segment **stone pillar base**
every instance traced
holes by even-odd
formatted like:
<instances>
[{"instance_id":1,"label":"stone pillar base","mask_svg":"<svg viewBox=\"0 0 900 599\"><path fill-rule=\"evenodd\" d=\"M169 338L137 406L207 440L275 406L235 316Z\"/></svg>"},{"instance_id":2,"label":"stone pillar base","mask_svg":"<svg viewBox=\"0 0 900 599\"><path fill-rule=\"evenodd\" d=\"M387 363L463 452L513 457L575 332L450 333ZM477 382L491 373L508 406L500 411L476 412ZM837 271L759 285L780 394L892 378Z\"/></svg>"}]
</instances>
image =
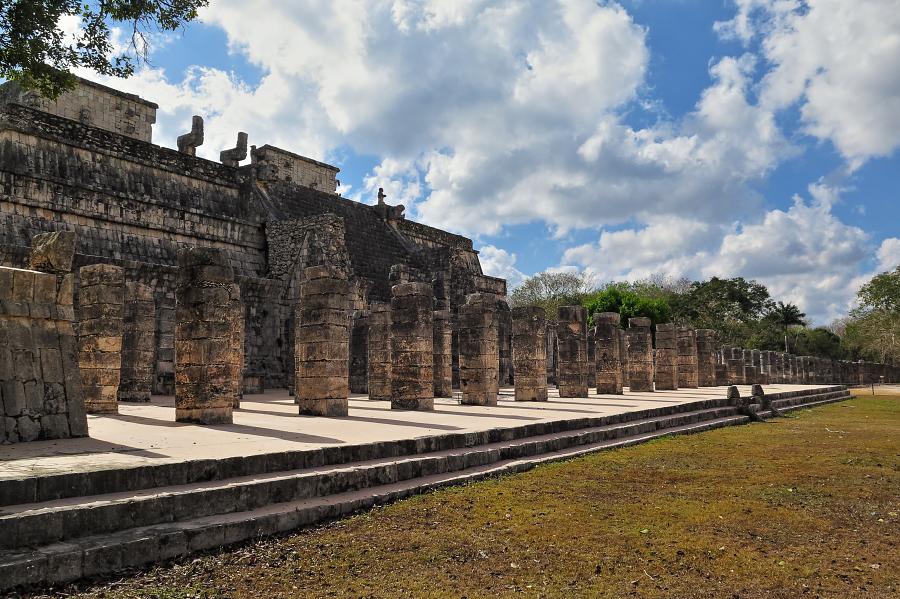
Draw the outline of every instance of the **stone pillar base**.
<instances>
[{"instance_id":1,"label":"stone pillar base","mask_svg":"<svg viewBox=\"0 0 900 599\"><path fill-rule=\"evenodd\" d=\"M391 399L391 410L397 410L420 411L432 411L434 408L434 398L421 398L417 399Z\"/></svg>"},{"instance_id":2,"label":"stone pillar base","mask_svg":"<svg viewBox=\"0 0 900 599\"><path fill-rule=\"evenodd\" d=\"M343 417L348 415L348 398L339 398L337 399L301 399L295 401L299 406L299 415L316 416Z\"/></svg>"},{"instance_id":3,"label":"stone pillar base","mask_svg":"<svg viewBox=\"0 0 900 599\"><path fill-rule=\"evenodd\" d=\"M464 393L460 403L463 405L490 406L497 406L497 394L493 392L489 391L488 392L476 393L470 392Z\"/></svg>"},{"instance_id":4,"label":"stone pillar base","mask_svg":"<svg viewBox=\"0 0 900 599\"><path fill-rule=\"evenodd\" d=\"M548 401L548 395L547 388L545 387L541 389L536 388L520 389L515 389L515 401Z\"/></svg>"},{"instance_id":5,"label":"stone pillar base","mask_svg":"<svg viewBox=\"0 0 900 599\"><path fill-rule=\"evenodd\" d=\"M209 425L210 424L231 424L233 421L233 408L229 406L227 407L205 408L176 408L176 422L185 422Z\"/></svg>"},{"instance_id":6,"label":"stone pillar base","mask_svg":"<svg viewBox=\"0 0 900 599\"><path fill-rule=\"evenodd\" d=\"M588 398L589 392L587 385L574 385L576 386L559 385L559 398Z\"/></svg>"},{"instance_id":7,"label":"stone pillar base","mask_svg":"<svg viewBox=\"0 0 900 599\"><path fill-rule=\"evenodd\" d=\"M597 394L600 395L605 394L620 395L624 394L623 388L619 386L614 382L610 382L602 383L598 381L597 390Z\"/></svg>"}]
</instances>

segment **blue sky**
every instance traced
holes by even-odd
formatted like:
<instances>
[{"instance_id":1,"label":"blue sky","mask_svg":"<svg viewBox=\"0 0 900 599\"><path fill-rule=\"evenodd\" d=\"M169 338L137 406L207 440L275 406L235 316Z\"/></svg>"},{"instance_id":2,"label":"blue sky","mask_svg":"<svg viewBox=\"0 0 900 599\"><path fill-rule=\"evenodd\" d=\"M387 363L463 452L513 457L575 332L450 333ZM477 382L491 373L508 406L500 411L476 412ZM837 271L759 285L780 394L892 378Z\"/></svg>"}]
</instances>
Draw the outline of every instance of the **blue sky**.
<instances>
[{"instance_id":1,"label":"blue sky","mask_svg":"<svg viewBox=\"0 0 900 599\"><path fill-rule=\"evenodd\" d=\"M796 302L818 323L826 323L850 308L856 289L876 271L895 267L900 259L898 183L900 135L900 0L871 0L861 4L835 0L639 0L613 2L582 0L357 0L282 2L271 0L212 0L200 22L155 43L150 64L130 80L112 83L160 103L155 142L171 146L196 113L206 117L206 143L198 152L212 159L242 131L250 133L251 144L270 143L338 165L344 196L370 203L378 186L386 188L390 202L405 203L409 217L474 237L486 271L516 282L543 269L583 270L593 281L636 279L659 273L675 277L744 276L765 282L777 299Z\"/></svg>"}]
</instances>

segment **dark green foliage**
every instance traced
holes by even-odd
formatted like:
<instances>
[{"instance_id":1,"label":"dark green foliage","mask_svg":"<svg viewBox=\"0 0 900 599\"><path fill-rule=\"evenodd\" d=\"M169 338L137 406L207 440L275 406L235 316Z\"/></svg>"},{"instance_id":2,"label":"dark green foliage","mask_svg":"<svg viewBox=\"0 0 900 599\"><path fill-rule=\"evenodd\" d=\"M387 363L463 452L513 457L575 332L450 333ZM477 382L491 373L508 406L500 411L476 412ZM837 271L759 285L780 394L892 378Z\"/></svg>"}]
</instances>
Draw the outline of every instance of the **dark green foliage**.
<instances>
[{"instance_id":1,"label":"dark green foliage","mask_svg":"<svg viewBox=\"0 0 900 599\"><path fill-rule=\"evenodd\" d=\"M627 285L609 285L606 289L597 292L586 297L583 305L587 308L590 318L597 312L615 312L621 315L621 327L627 327L628 318L641 316L650 318L654 324L670 322L672 315L671 307L666 299L662 297L649 297L628 289Z\"/></svg>"},{"instance_id":2,"label":"dark green foliage","mask_svg":"<svg viewBox=\"0 0 900 599\"><path fill-rule=\"evenodd\" d=\"M25 88L35 90L49 98L54 98L74 85L73 69L84 67L101 74L128 77L134 71L134 58L146 59L146 34L153 29L171 31L196 18L198 8L208 5L208 0L11 0L0 2L0 77L17 81ZM131 35L131 50L121 51L114 47L111 38L111 26L121 23ZM68 36L61 26L61 19L74 18L81 24L75 36Z\"/></svg>"},{"instance_id":3,"label":"dark green foliage","mask_svg":"<svg viewBox=\"0 0 900 599\"><path fill-rule=\"evenodd\" d=\"M675 280L659 276L636 282L612 282L591 291L583 277L572 273L541 273L529 279L511 295L514 305L538 304L547 308L549 317L554 318L560 305L580 304L586 307L590 320L595 312L615 312L621 315L620 327L627 327L628 319L637 316L649 317L654 324L672 322L688 326L716 330L718 344L765 350L788 351L795 354L838 359L866 359L878 362L900 361L900 268L878 275L859 291L860 305L850 317L829 329L823 327L807 328L805 315L795 304L772 300L765 285L739 277L726 279L714 277L706 281Z\"/></svg>"},{"instance_id":4,"label":"dark green foliage","mask_svg":"<svg viewBox=\"0 0 900 599\"><path fill-rule=\"evenodd\" d=\"M879 274L861 288L858 294L859 305L851 314L849 319L844 323L843 345L855 356L865 359L880 362L900 362L900 266L895 269Z\"/></svg>"}]
</instances>

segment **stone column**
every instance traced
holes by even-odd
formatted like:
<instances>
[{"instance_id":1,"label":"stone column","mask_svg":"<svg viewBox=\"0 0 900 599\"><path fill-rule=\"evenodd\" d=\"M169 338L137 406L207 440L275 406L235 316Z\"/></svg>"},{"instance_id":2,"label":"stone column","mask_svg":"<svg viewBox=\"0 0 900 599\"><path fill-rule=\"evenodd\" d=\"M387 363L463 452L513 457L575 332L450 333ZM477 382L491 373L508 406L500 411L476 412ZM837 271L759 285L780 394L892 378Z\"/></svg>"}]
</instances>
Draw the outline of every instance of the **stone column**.
<instances>
[{"instance_id":1,"label":"stone column","mask_svg":"<svg viewBox=\"0 0 900 599\"><path fill-rule=\"evenodd\" d=\"M365 310L355 310L351 316L350 349L349 380L349 392L364 394L368 393L368 351L369 313Z\"/></svg>"},{"instance_id":2,"label":"stone column","mask_svg":"<svg viewBox=\"0 0 900 599\"><path fill-rule=\"evenodd\" d=\"M555 320L548 320L547 333L547 363L548 383L558 386L558 363L559 351L557 339L557 324Z\"/></svg>"},{"instance_id":3,"label":"stone column","mask_svg":"<svg viewBox=\"0 0 900 599\"><path fill-rule=\"evenodd\" d=\"M79 269L80 286L78 306L79 326L79 361L86 412L94 414L101 413L114 413L118 411L117 400L121 374L122 358L122 340L124 324L124 274L121 267L105 264L93 264Z\"/></svg>"},{"instance_id":4,"label":"stone column","mask_svg":"<svg viewBox=\"0 0 900 599\"><path fill-rule=\"evenodd\" d=\"M557 335L559 351L558 377L559 397L563 398L568 397L584 398L588 397L587 369L587 320L586 309L581 306L564 306L559 308L559 319L557 323Z\"/></svg>"},{"instance_id":5,"label":"stone column","mask_svg":"<svg viewBox=\"0 0 900 599\"><path fill-rule=\"evenodd\" d=\"M514 370L515 401L548 401L547 375L547 323L545 310L537 305L512 308L512 339Z\"/></svg>"},{"instance_id":6,"label":"stone column","mask_svg":"<svg viewBox=\"0 0 900 599\"><path fill-rule=\"evenodd\" d=\"M654 391L653 378L653 368L652 341L650 329L651 325L651 319L644 317L629 318L629 327L627 331L629 376L629 391L634 392L650 392Z\"/></svg>"},{"instance_id":7,"label":"stone column","mask_svg":"<svg viewBox=\"0 0 900 599\"><path fill-rule=\"evenodd\" d=\"M498 332L499 322L498 303L495 296L482 293L475 293L467 296L465 304L459 307L459 344L460 388L462 392L462 403L468 405L497 405L499 376L498 369L499 363Z\"/></svg>"},{"instance_id":8,"label":"stone column","mask_svg":"<svg viewBox=\"0 0 900 599\"><path fill-rule=\"evenodd\" d=\"M230 343L231 353L230 362L234 391L233 408L239 408L244 389L245 343L245 310L239 285L235 284L232 291L228 309L231 329Z\"/></svg>"},{"instance_id":9,"label":"stone column","mask_svg":"<svg viewBox=\"0 0 900 599\"><path fill-rule=\"evenodd\" d=\"M237 400L238 390L235 386L233 341L234 337L233 311L228 308L240 297L240 288L235 282L227 252L214 248L187 248L178 253L179 269L176 290L175 363L175 395L176 421L209 424L231 423L234 404Z\"/></svg>"},{"instance_id":10,"label":"stone column","mask_svg":"<svg viewBox=\"0 0 900 599\"><path fill-rule=\"evenodd\" d=\"M678 386L685 388L697 388L699 384L697 341L695 330L688 327L677 327L678 382Z\"/></svg>"},{"instance_id":11,"label":"stone column","mask_svg":"<svg viewBox=\"0 0 900 599\"><path fill-rule=\"evenodd\" d=\"M654 377L656 390L674 390L678 388L678 363L676 326L672 323L656 324L656 336L655 373Z\"/></svg>"},{"instance_id":12,"label":"stone column","mask_svg":"<svg viewBox=\"0 0 900 599\"><path fill-rule=\"evenodd\" d=\"M727 384L732 385L741 385L746 384L746 376L743 358L743 351L739 348L725 346L722 348L724 360L727 368L727 375L728 379Z\"/></svg>"},{"instance_id":13,"label":"stone column","mask_svg":"<svg viewBox=\"0 0 900 599\"><path fill-rule=\"evenodd\" d=\"M595 313L593 319L595 326L593 330L593 336L595 340L596 376L597 394L623 394L622 364L620 354L620 330L618 326L620 319L620 314L611 312Z\"/></svg>"},{"instance_id":14,"label":"stone column","mask_svg":"<svg viewBox=\"0 0 900 599\"><path fill-rule=\"evenodd\" d=\"M295 387L295 399L301 415L345 417L348 413L350 320L349 287L346 277L332 272L326 266L312 266L304 269L299 299L295 315L295 354L296 364Z\"/></svg>"},{"instance_id":15,"label":"stone column","mask_svg":"<svg viewBox=\"0 0 900 599\"><path fill-rule=\"evenodd\" d=\"M371 400L389 401L391 397L391 351L390 334L391 322L390 303L373 303L370 310L368 340L368 393Z\"/></svg>"},{"instance_id":16,"label":"stone column","mask_svg":"<svg viewBox=\"0 0 900 599\"><path fill-rule=\"evenodd\" d=\"M716 335L714 330L710 329L697 329L696 334L697 358L698 386L703 387L708 387L717 386L716 371L715 339Z\"/></svg>"},{"instance_id":17,"label":"stone column","mask_svg":"<svg viewBox=\"0 0 900 599\"><path fill-rule=\"evenodd\" d=\"M741 350L744 368L745 384L756 384L759 382L756 380L757 372L753 359L752 350L748 349Z\"/></svg>"},{"instance_id":18,"label":"stone column","mask_svg":"<svg viewBox=\"0 0 900 599\"><path fill-rule=\"evenodd\" d=\"M404 282L392 286L391 315L391 405L392 409L415 410L433 410L434 399L433 366L433 288L427 283Z\"/></svg>"},{"instance_id":19,"label":"stone column","mask_svg":"<svg viewBox=\"0 0 900 599\"><path fill-rule=\"evenodd\" d=\"M587 343L587 355L586 359L587 363L587 385L589 389L597 387L597 375L596 352L596 341L593 328L588 328L586 337Z\"/></svg>"},{"instance_id":20,"label":"stone column","mask_svg":"<svg viewBox=\"0 0 900 599\"><path fill-rule=\"evenodd\" d=\"M452 397L452 338L451 313L449 307L433 311L433 387L434 397Z\"/></svg>"},{"instance_id":21,"label":"stone column","mask_svg":"<svg viewBox=\"0 0 900 599\"><path fill-rule=\"evenodd\" d=\"M619 344L620 370L623 388L629 386L628 344L628 339L626 331L621 328L618 328L617 332Z\"/></svg>"},{"instance_id":22,"label":"stone column","mask_svg":"<svg viewBox=\"0 0 900 599\"><path fill-rule=\"evenodd\" d=\"M75 315L73 307L74 277L71 270L76 241L75 234L69 232L42 233L33 238L29 267L42 272L0 266L0 444L87 436L87 421L82 393L82 382L76 358L76 341L73 325Z\"/></svg>"},{"instance_id":23,"label":"stone column","mask_svg":"<svg viewBox=\"0 0 900 599\"><path fill-rule=\"evenodd\" d=\"M118 390L118 400L124 402L149 402L153 383L153 364L155 345L155 306L152 287L144 284L135 282L127 282L125 286L124 327L122 346L122 363L120 384Z\"/></svg>"},{"instance_id":24,"label":"stone column","mask_svg":"<svg viewBox=\"0 0 900 599\"><path fill-rule=\"evenodd\" d=\"M497 299L498 345L498 351L499 359L498 382L500 386L507 386L513 384L512 328L512 321L511 310L508 304L505 300Z\"/></svg>"}]
</instances>

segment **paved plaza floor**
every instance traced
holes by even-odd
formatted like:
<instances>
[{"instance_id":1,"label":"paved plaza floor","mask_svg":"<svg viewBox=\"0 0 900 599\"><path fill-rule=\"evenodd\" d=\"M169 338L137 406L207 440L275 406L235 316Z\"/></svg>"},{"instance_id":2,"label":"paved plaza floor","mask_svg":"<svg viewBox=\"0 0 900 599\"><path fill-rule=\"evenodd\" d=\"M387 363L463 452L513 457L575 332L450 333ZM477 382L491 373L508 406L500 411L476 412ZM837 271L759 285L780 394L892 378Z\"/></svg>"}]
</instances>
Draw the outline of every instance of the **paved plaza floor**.
<instances>
[{"instance_id":1,"label":"paved plaza floor","mask_svg":"<svg viewBox=\"0 0 900 599\"><path fill-rule=\"evenodd\" d=\"M286 390L272 390L262 394L244 396L240 408L234 410L234 424L204 426L175 422L174 397L156 395L150 403L138 404L119 403L119 415L88 415L90 438L42 441L0 446L0 480L62 473L143 466L200 459L220 458L319 448L324 446L402 440L447 433L462 433L526 425L535 422L597 417L725 397L726 386L674 391L633 393L626 390L624 395L591 395L587 398L559 398L556 389L551 389L549 402L514 402L512 388L501 389L498 406L490 407L460 405L459 397L435 399L435 411L419 412L391 410L389 402L369 400L365 395L351 395L348 416L338 418L299 416L297 407ZM814 389L815 385L766 385L766 393ZM739 386L742 395L749 395L750 386Z\"/></svg>"}]
</instances>

